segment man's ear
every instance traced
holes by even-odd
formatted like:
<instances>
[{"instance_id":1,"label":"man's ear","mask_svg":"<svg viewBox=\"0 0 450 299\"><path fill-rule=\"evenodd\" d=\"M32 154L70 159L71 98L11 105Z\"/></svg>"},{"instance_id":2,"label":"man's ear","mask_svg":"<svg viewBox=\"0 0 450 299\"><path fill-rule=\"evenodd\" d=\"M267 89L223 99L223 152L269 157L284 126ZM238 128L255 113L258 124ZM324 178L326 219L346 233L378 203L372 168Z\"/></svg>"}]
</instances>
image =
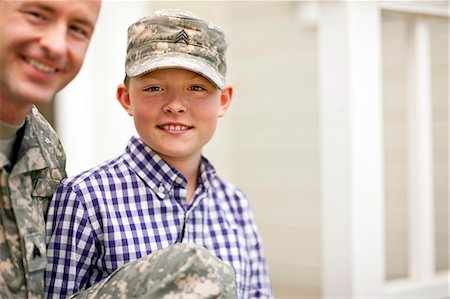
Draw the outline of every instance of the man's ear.
<instances>
[{"instance_id":1,"label":"man's ear","mask_svg":"<svg viewBox=\"0 0 450 299\"><path fill-rule=\"evenodd\" d=\"M223 117L228 109L230 105L232 100L233 88L230 86L226 86L221 92L221 96L219 112L219 117Z\"/></svg>"},{"instance_id":2,"label":"man's ear","mask_svg":"<svg viewBox=\"0 0 450 299\"><path fill-rule=\"evenodd\" d=\"M116 95L117 100L119 101L122 106L127 112L130 116L133 116L133 112L130 99L129 93L127 88L125 84L122 83L118 85Z\"/></svg>"}]
</instances>

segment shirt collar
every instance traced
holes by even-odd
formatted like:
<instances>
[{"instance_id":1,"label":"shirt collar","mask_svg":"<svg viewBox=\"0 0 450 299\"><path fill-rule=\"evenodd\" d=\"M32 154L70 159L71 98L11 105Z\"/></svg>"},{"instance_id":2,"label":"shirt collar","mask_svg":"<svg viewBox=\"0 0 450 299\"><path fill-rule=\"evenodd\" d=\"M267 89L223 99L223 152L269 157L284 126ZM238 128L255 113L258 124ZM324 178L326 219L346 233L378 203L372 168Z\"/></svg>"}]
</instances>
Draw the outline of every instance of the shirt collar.
<instances>
[{"instance_id":1,"label":"shirt collar","mask_svg":"<svg viewBox=\"0 0 450 299\"><path fill-rule=\"evenodd\" d=\"M199 177L198 182L201 186L205 192L210 188L214 177L216 176L216 172L214 167L206 158L202 156L201 162L199 170Z\"/></svg>"},{"instance_id":2,"label":"shirt collar","mask_svg":"<svg viewBox=\"0 0 450 299\"><path fill-rule=\"evenodd\" d=\"M184 188L186 185L186 178L174 168L167 163L158 155L153 151L138 138L133 136L127 145L125 159L129 165L135 172L155 193L160 199L167 198L171 189L176 184L182 185ZM202 157L200 167L198 184L206 191L211 185L212 180L215 175L215 169L206 158Z\"/></svg>"}]
</instances>

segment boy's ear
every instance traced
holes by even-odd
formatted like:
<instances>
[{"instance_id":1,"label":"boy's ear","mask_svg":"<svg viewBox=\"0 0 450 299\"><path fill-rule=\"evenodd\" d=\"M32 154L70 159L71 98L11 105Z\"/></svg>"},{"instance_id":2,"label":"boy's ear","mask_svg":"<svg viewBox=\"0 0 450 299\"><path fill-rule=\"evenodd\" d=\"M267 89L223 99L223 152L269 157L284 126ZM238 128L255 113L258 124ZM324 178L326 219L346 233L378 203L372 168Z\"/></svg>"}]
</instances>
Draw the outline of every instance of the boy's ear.
<instances>
[{"instance_id":1,"label":"boy's ear","mask_svg":"<svg viewBox=\"0 0 450 299\"><path fill-rule=\"evenodd\" d=\"M219 117L223 117L228 109L231 103L232 99L233 90L231 86L226 86L221 92L221 99L219 113Z\"/></svg>"},{"instance_id":2,"label":"boy's ear","mask_svg":"<svg viewBox=\"0 0 450 299\"><path fill-rule=\"evenodd\" d=\"M130 116L133 116L133 113L131 105L129 93L127 88L125 84L122 83L118 85L116 95L117 100L119 101L122 106L127 112Z\"/></svg>"}]
</instances>

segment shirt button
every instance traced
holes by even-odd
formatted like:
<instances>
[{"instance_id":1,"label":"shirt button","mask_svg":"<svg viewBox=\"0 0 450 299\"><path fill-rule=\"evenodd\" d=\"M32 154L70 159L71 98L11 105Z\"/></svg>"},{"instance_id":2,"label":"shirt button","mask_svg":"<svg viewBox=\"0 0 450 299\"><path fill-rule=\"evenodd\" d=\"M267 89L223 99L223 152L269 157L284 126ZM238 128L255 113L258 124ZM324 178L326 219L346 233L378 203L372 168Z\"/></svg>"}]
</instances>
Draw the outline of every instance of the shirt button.
<instances>
[{"instance_id":1,"label":"shirt button","mask_svg":"<svg viewBox=\"0 0 450 299\"><path fill-rule=\"evenodd\" d=\"M183 183L183 179L181 177L177 177L175 180L176 183L178 184L182 184Z\"/></svg>"},{"instance_id":2,"label":"shirt button","mask_svg":"<svg viewBox=\"0 0 450 299\"><path fill-rule=\"evenodd\" d=\"M158 188L159 193L161 193L165 191L165 189L161 184Z\"/></svg>"}]
</instances>

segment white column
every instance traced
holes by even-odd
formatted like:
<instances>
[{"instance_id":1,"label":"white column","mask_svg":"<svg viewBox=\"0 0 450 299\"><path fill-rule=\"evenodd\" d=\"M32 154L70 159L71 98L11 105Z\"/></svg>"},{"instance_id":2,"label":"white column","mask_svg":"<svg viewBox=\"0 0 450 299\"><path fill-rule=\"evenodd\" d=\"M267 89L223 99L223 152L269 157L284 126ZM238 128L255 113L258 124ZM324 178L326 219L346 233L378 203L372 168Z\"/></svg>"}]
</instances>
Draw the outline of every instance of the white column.
<instances>
[{"instance_id":1,"label":"white column","mask_svg":"<svg viewBox=\"0 0 450 299\"><path fill-rule=\"evenodd\" d=\"M59 94L56 103L56 119L59 135L65 148L67 156L67 170L69 175L74 175L81 171L96 165L123 152L128 140L135 131L132 119L127 114L115 98L117 84L123 81L125 58L127 42L127 29L129 25L140 17L148 14L150 3L145 1L102 1L102 5L96 28L82 69L76 79Z\"/></svg>"},{"instance_id":2,"label":"white column","mask_svg":"<svg viewBox=\"0 0 450 299\"><path fill-rule=\"evenodd\" d=\"M407 125L408 169L409 229L409 273L412 281L423 282L431 279L434 275L434 262L435 258L434 241L433 179L432 134L432 128L431 75L429 29L427 22L417 17L410 25L409 45L407 79L408 92L407 97Z\"/></svg>"},{"instance_id":3,"label":"white column","mask_svg":"<svg viewBox=\"0 0 450 299\"><path fill-rule=\"evenodd\" d=\"M323 237L322 292L323 298L344 298L381 297L384 280L384 208L382 118L381 75L380 16L377 2L355 2L328 1L320 2L320 14L318 27L319 55L321 157L322 185L322 217Z\"/></svg>"}]
</instances>

